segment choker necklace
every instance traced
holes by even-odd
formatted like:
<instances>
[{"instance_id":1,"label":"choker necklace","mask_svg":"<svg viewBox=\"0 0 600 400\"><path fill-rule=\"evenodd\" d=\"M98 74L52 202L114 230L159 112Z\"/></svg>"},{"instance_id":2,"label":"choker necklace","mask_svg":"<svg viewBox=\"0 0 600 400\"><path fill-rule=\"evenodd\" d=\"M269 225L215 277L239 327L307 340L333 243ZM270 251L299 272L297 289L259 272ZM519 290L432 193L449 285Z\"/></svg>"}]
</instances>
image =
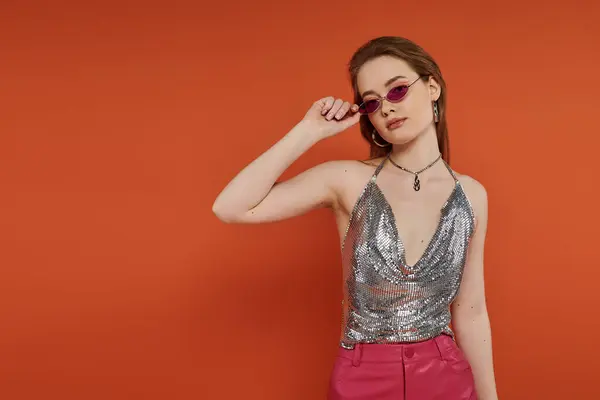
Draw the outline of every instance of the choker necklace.
<instances>
[{"instance_id":1,"label":"choker necklace","mask_svg":"<svg viewBox=\"0 0 600 400\"><path fill-rule=\"evenodd\" d=\"M420 170L415 172L407 169L395 163L391 157L392 156L388 157L391 163L398 168L404 171L412 174L416 176L414 181L413 188L416 192L420 190L420 182L418 176L419 174L433 166L441 157L442 156L441 152L436 159L424 168Z\"/></svg>"}]
</instances>

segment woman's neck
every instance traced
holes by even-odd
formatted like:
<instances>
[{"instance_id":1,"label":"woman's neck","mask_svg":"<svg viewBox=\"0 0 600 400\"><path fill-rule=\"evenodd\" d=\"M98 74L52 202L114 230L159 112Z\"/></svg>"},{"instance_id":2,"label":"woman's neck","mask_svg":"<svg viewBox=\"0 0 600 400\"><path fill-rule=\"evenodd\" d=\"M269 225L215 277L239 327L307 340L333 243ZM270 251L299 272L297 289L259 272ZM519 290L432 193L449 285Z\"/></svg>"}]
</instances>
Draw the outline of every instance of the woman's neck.
<instances>
[{"instance_id":1,"label":"woman's neck","mask_svg":"<svg viewBox=\"0 0 600 400\"><path fill-rule=\"evenodd\" d=\"M436 133L434 129L429 129L420 134L411 141L405 144L399 145L393 145L392 152L390 158L397 164L411 171L417 171L427 166L439 156L440 152Z\"/></svg>"}]
</instances>

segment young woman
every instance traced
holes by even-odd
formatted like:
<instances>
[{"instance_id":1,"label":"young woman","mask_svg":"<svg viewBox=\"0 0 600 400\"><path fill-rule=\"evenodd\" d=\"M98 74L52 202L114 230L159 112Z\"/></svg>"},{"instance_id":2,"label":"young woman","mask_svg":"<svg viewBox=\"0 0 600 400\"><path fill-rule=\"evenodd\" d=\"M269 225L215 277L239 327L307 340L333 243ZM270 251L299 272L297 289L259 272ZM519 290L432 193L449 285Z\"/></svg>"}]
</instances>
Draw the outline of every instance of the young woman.
<instances>
[{"instance_id":1,"label":"young woman","mask_svg":"<svg viewBox=\"0 0 600 400\"><path fill-rule=\"evenodd\" d=\"M362 400L497 399L492 359L491 333L484 292L483 256L487 222L487 196L484 187L473 178L453 171L448 164L448 137L445 112L446 86L437 64L421 47L406 39L398 37L380 37L365 43L353 56L348 67L355 96L353 103L328 97L316 101L300 122L277 143L241 171L220 194L214 203L213 211L222 221L233 223L256 223L280 220L300 215L319 207L328 207L333 211L341 240L344 282L343 321L338 354L331 376L328 398ZM339 133L359 122L363 136L371 146L371 160L363 162L347 160L325 162L283 182L275 182L291 163L317 142Z\"/></svg>"}]
</instances>

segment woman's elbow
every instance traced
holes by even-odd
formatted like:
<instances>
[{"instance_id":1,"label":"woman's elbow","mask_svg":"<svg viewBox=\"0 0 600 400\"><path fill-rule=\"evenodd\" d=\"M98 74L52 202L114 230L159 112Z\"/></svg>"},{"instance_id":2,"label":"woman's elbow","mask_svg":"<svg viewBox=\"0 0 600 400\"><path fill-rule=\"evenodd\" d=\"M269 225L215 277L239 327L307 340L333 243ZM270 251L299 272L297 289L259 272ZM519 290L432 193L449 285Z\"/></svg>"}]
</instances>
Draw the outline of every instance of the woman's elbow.
<instances>
[{"instance_id":1,"label":"woman's elbow","mask_svg":"<svg viewBox=\"0 0 600 400\"><path fill-rule=\"evenodd\" d=\"M237 216L221 204L217 200L213 203L212 207L212 211L215 216L222 222L227 223L234 223L239 219L235 217Z\"/></svg>"}]
</instances>

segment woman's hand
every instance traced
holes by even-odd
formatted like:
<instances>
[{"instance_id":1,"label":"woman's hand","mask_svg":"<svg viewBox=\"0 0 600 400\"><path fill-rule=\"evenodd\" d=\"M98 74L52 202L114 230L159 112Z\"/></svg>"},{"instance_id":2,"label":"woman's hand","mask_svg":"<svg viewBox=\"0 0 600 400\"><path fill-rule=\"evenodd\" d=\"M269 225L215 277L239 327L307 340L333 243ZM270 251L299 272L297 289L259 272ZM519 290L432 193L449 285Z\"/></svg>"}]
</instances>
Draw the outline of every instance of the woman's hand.
<instances>
[{"instance_id":1,"label":"woman's hand","mask_svg":"<svg viewBox=\"0 0 600 400\"><path fill-rule=\"evenodd\" d=\"M354 104L353 105L340 99L335 99L332 97L326 97L316 101L310 108L303 119L301 123L308 124L315 133L322 139L333 136L343 131L356 124L360 118L358 111L358 105Z\"/></svg>"}]
</instances>

